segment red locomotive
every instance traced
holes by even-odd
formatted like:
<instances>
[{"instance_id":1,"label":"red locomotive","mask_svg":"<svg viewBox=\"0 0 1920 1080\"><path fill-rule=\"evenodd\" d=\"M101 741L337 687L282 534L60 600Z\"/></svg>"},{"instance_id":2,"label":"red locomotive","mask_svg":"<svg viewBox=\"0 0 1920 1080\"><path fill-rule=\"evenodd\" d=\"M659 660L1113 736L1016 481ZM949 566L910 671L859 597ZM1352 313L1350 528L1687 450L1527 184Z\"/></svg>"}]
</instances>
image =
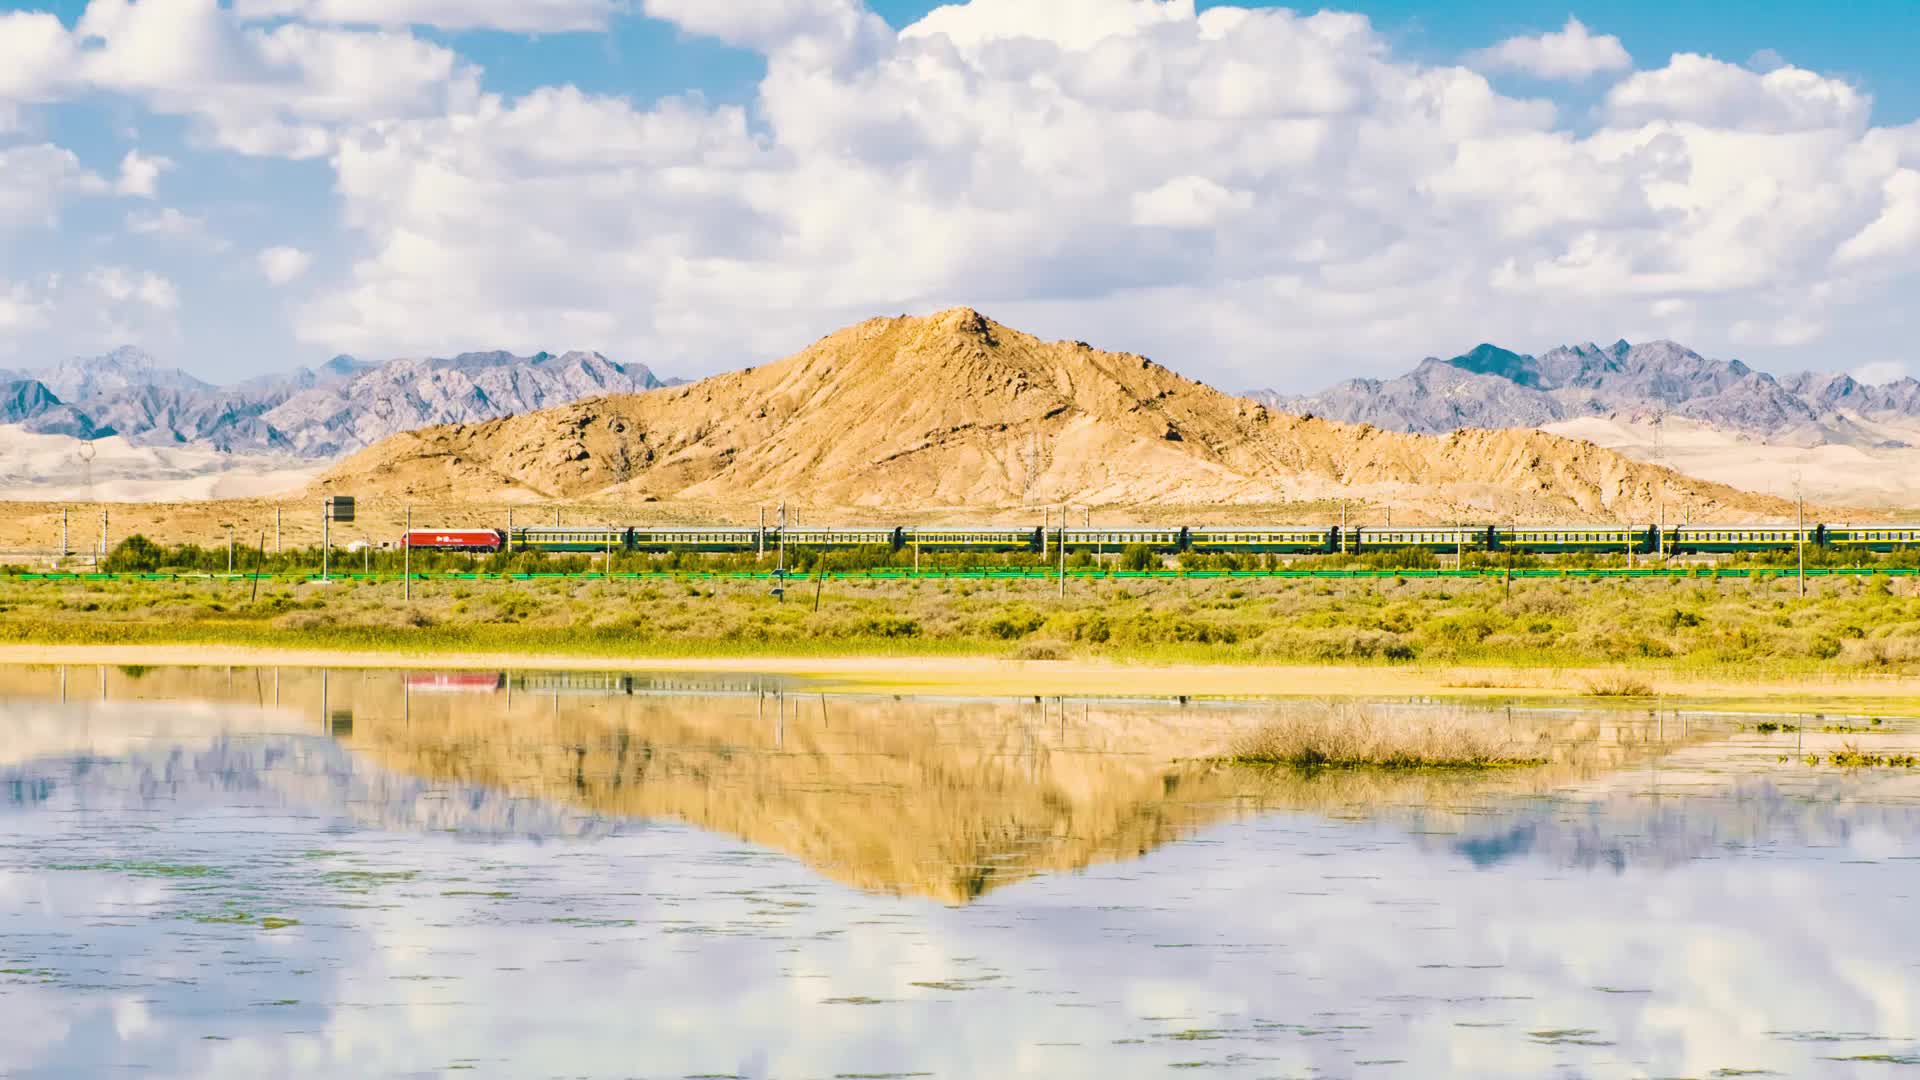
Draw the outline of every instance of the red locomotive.
<instances>
[{"instance_id":1,"label":"red locomotive","mask_svg":"<svg viewBox=\"0 0 1920 1080\"><path fill-rule=\"evenodd\" d=\"M431 530L415 529L406 534L407 547L417 550L430 550L448 552L494 553L504 549L507 541L504 533L497 530L469 530L447 529Z\"/></svg>"}]
</instances>

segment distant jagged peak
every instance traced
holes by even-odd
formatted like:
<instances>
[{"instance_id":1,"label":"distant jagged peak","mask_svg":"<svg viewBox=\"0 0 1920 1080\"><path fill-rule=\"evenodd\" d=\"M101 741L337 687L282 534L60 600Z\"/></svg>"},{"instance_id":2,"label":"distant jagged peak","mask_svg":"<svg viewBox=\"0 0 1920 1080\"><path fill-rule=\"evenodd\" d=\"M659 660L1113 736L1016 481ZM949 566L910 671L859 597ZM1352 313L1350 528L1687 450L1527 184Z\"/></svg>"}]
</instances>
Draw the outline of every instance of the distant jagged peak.
<instances>
[{"instance_id":1,"label":"distant jagged peak","mask_svg":"<svg viewBox=\"0 0 1920 1080\"><path fill-rule=\"evenodd\" d=\"M1534 357L1517 353L1489 343L1481 343L1466 353L1443 362L1450 366L1477 374L1492 375L1510 380L1524 386L1539 386L1540 374L1538 363Z\"/></svg>"},{"instance_id":2,"label":"distant jagged peak","mask_svg":"<svg viewBox=\"0 0 1920 1080\"><path fill-rule=\"evenodd\" d=\"M1849 375L1803 373L1779 379L1735 359L1712 359L1677 341L1659 339L1633 343L1623 338L1606 347L1590 341L1559 345L1536 358L1485 343L1447 360L1426 358L1409 373L1390 380L1346 380L1315 394L1288 398L1271 392L1254 396L1278 408L1413 432L1440 433L1471 427L1535 426L1583 417L1621 416L1641 419L1670 414L1697 419L1724 430L1769 438L1817 429L1843 439L1864 420L1907 423L1920 418L1920 380L1905 379L1882 386L1868 386Z\"/></svg>"},{"instance_id":3,"label":"distant jagged peak","mask_svg":"<svg viewBox=\"0 0 1920 1080\"><path fill-rule=\"evenodd\" d=\"M156 386L174 390L209 391L215 389L212 385L180 369L159 366L151 354L133 345L121 345L103 354L89 357L69 357L51 368L31 374L65 400L74 401L145 386Z\"/></svg>"},{"instance_id":4,"label":"distant jagged peak","mask_svg":"<svg viewBox=\"0 0 1920 1080\"><path fill-rule=\"evenodd\" d=\"M377 362L360 360L350 354L341 354L333 357L320 366L320 374L336 377L349 377L362 371L378 366Z\"/></svg>"}]
</instances>

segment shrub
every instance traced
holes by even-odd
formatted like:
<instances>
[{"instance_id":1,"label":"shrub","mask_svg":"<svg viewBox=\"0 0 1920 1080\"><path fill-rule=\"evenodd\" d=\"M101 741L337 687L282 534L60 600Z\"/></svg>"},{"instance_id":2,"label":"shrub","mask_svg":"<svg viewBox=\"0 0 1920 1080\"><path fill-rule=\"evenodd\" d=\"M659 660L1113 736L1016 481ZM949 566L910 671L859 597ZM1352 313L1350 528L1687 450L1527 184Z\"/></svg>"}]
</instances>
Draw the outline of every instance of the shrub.
<instances>
[{"instance_id":1,"label":"shrub","mask_svg":"<svg viewBox=\"0 0 1920 1080\"><path fill-rule=\"evenodd\" d=\"M103 571L115 573L149 573L157 571L164 563L167 553L162 547L142 535L134 534L117 544L102 563Z\"/></svg>"}]
</instances>

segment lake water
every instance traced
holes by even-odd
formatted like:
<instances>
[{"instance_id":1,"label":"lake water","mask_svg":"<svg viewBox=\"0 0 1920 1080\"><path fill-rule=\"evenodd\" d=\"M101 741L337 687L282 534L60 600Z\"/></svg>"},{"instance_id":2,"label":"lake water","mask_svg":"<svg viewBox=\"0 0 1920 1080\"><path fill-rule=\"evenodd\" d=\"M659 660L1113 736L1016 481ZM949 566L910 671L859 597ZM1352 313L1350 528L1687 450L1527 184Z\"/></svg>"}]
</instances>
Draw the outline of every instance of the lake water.
<instances>
[{"instance_id":1,"label":"lake water","mask_svg":"<svg viewBox=\"0 0 1920 1080\"><path fill-rule=\"evenodd\" d=\"M84 668L0 669L0 1076L375 1076L1106 1077L1203 1074L1242 1077L1920 1076L1920 771L1808 767L1802 756L1848 744L1883 752L1920 746L1920 725L1905 718L1793 718L1802 730L1762 733L1758 717L1626 708L1496 709L1471 718L1533 741L1551 764L1488 774L1301 773L1228 767L1205 760L1277 713L1323 703L845 698L766 678ZM1378 715L1419 719L1442 706L1380 701Z\"/></svg>"}]
</instances>

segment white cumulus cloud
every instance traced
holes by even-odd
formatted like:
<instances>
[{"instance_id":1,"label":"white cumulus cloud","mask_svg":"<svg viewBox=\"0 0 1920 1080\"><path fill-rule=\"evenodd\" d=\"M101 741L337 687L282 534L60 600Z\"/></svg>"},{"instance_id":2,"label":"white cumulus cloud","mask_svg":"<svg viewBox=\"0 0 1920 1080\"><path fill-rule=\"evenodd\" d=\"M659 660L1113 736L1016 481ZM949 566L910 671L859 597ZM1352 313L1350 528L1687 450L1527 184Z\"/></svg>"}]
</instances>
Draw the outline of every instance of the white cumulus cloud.
<instances>
[{"instance_id":1,"label":"white cumulus cloud","mask_svg":"<svg viewBox=\"0 0 1920 1080\"><path fill-rule=\"evenodd\" d=\"M395 30L363 31L315 27L295 22L270 27L246 25L213 0L92 0L61 47L70 58L68 73L44 86L43 93L70 96L90 92L132 96L156 113L193 118L207 142L244 153L292 157L324 157L341 126L445 111L477 93L478 70L446 48Z\"/></svg>"},{"instance_id":2,"label":"white cumulus cloud","mask_svg":"<svg viewBox=\"0 0 1920 1080\"><path fill-rule=\"evenodd\" d=\"M251 19L290 17L317 23L390 26L425 25L454 30L485 29L530 33L605 30L611 20L631 7L625 0L234 0L233 9L239 17Z\"/></svg>"},{"instance_id":3,"label":"white cumulus cloud","mask_svg":"<svg viewBox=\"0 0 1920 1080\"><path fill-rule=\"evenodd\" d=\"M156 194L157 181L162 172L174 168L174 163L166 157L141 155L137 150L129 150L121 161L119 178L116 184L116 191L123 195L151 198Z\"/></svg>"},{"instance_id":4,"label":"white cumulus cloud","mask_svg":"<svg viewBox=\"0 0 1920 1080\"><path fill-rule=\"evenodd\" d=\"M1205 177L1185 176L1170 180L1151 191L1134 194L1132 220L1135 225L1180 228L1202 228L1219 224L1222 220L1253 208L1254 198L1251 192L1231 190Z\"/></svg>"},{"instance_id":5,"label":"white cumulus cloud","mask_svg":"<svg viewBox=\"0 0 1920 1080\"><path fill-rule=\"evenodd\" d=\"M1920 124L1873 128L1868 94L1844 79L1783 64L1756 71L1689 52L1617 81L1598 108L1575 119L1547 100L1505 93L1471 65L1564 80L1627 69L1624 46L1581 25L1503 43L1463 65L1419 63L1361 15L1157 0L978 0L946 4L897 34L861 0L543 0L516 5L445 0L92 0L72 31L45 17L0 16L1 113L90 96L136 114L184 117L198 143L243 154L304 159L329 176L349 261L293 308L303 341L375 355L444 347L448 335L516 348L573 340L690 373L783 353L826 329L874 314L969 303L1035 331L1141 350L1230 384L1319 381L1326 371L1402 370L1408 359L1476 340L1552 344L1576 325L1680 337L1705 350L1827 348L1881 334L1920 276ZM696 95L647 101L553 85L513 94L486 91L479 67L408 26L591 28L627 9L766 56L766 73L749 105L713 104ZM60 146L0 145L0 227L47 225L75 195L115 189ZM248 270L284 284L310 271L309 261L247 248ZM177 236L192 220L149 207L127 217L130 231Z\"/></svg>"},{"instance_id":6,"label":"white cumulus cloud","mask_svg":"<svg viewBox=\"0 0 1920 1080\"><path fill-rule=\"evenodd\" d=\"M885 23L859 0L729 0L720 4L709 0L642 0L642 10L649 16L669 22L689 33L712 37L734 45L767 53L802 51L816 57L840 57L852 46L892 37Z\"/></svg>"},{"instance_id":7,"label":"white cumulus cloud","mask_svg":"<svg viewBox=\"0 0 1920 1080\"><path fill-rule=\"evenodd\" d=\"M1882 385L1898 381L1909 376L1909 369L1906 364L1896 361L1878 361L1861 365L1850 372L1851 376L1857 381L1867 385Z\"/></svg>"},{"instance_id":8,"label":"white cumulus cloud","mask_svg":"<svg viewBox=\"0 0 1920 1080\"><path fill-rule=\"evenodd\" d=\"M278 285L287 284L303 276L311 266L312 258L310 254L299 249L287 246L275 246L261 251L256 258L262 273L271 284Z\"/></svg>"},{"instance_id":9,"label":"white cumulus cloud","mask_svg":"<svg viewBox=\"0 0 1920 1080\"><path fill-rule=\"evenodd\" d=\"M1609 90L1605 105L1614 124L1636 124L1666 119L1731 130L1775 133L1814 130L1857 130L1865 127L1872 100L1846 82L1787 65L1762 73L1702 55L1684 53L1673 56L1665 68L1635 73Z\"/></svg>"},{"instance_id":10,"label":"white cumulus cloud","mask_svg":"<svg viewBox=\"0 0 1920 1080\"><path fill-rule=\"evenodd\" d=\"M116 302L133 302L159 312L172 312L180 306L179 294L173 282L164 276L151 271L138 271L116 266L97 268L87 274L86 280L91 287L108 300Z\"/></svg>"},{"instance_id":11,"label":"white cumulus cloud","mask_svg":"<svg viewBox=\"0 0 1920 1080\"><path fill-rule=\"evenodd\" d=\"M943 35L960 46L978 46L990 41L1026 39L1046 41L1071 49L1086 49L1109 37L1136 35L1157 25L1195 21L1194 0L1052 0L1038 4L1025 0L973 0L939 6L907 30L907 36Z\"/></svg>"},{"instance_id":12,"label":"white cumulus cloud","mask_svg":"<svg viewBox=\"0 0 1920 1080\"><path fill-rule=\"evenodd\" d=\"M1582 80L1600 73L1626 70L1632 67L1632 58L1616 35L1594 35L1581 21L1570 16L1563 29L1534 36L1516 36L1471 55L1468 61L1475 66L1492 70L1518 71L1541 79L1556 80Z\"/></svg>"},{"instance_id":13,"label":"white cumulus cloud","mask_svg":"<svg viewBox=\"0 0 1920 1080\"><path fill-rule=\"evenodd\" d=\"M137 211L127 215L126 224L128 231L138 235L191 236L204 229L206 223L204 218L192 216L172 207L165 207L151 211Z\"/></svg>"},{"instance_id":14,"label":"white cumulus cloud","mask_svg":"<svg viewBox=\"0 0 1920 1080\"><path fill-rule=\"evenodd\" d=\"M54 309L44 287L28 282L12 282L0 280L0 333L15 335L46 328L51 324ZM11 352L11 342L0 338L0 350Z\"/></svg>"},{"instance_id":15,"label":"white cumulus cloud","mask_svg":"<svg viewBox=\"0 0 1920 1080\"><path fill-rule=\"evenodd\" d=\"M753 111L676 98L647 107L570 88L545 88L518 98L484 94L445 115L401 119L345 135L335 158L336 189L366 255L299 310L305 340L373 353L434 347L451 325L476 339L528 347L566 338L684 368L766 358L836 325L876 313L970 303L1040 331L1147 350L1228 382L1279 381L1332 360L1390 369L1459 341L1557 341L1569 318L1657 333L1706 328L1697 346L1785 348L1826 339L1843 304L1875 302L1920 263L1906 245L1904 169L1920 165L1920 136L1866 126L1865 97L1843 82L1792 68L1764 74L1689 55L1620 84L1589 131L1572 129L1549 102L1505 96L1474 70L1404 61L1362 16L1222 7L1199 13L1177 0L1073 0L1064 7L983 0L945 7L895 36L853 0L758 0L737 6L646 0L647 13L771 56Z\"/></svg>"},{"instance_id":16,"label":"white cumulus cloud","mask_svg":"<svg viewBox=\"0 0 1920 1080\"><path fill-rule=\"evenodd\" d=\"M36 226L51 227L58 224L60 207L71 194L103 194L109 187L102 178L86 169L72 151L50 144L24 144L0 147L0 228Z\"/></svg>"}]
</instances>

